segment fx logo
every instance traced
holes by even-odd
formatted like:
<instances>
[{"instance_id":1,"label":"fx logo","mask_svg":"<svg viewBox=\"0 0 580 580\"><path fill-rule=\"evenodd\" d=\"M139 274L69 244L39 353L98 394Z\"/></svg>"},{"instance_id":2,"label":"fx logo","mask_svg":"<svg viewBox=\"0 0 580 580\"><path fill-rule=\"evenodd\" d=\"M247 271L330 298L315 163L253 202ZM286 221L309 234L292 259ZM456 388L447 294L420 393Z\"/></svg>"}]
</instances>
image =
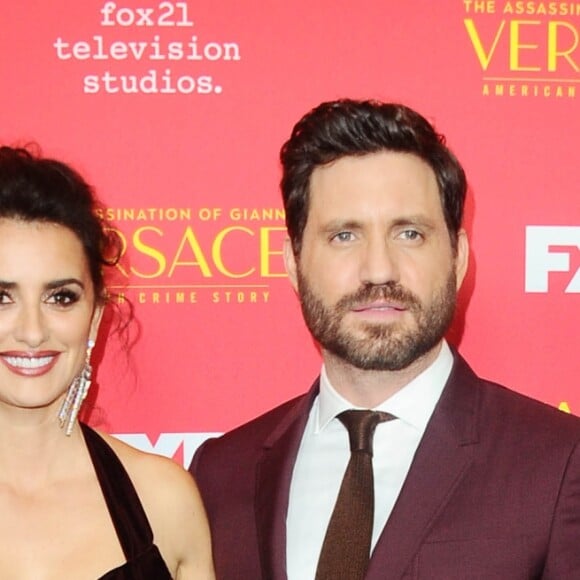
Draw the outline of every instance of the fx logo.
<instances>
[{"instance_id":1,"label":"fx logo","mask_svg":"<svg viewBox=\"0 0 580 580\"><path fill-rule=\"evenodd\" d=\"M525 287L525 292L530 293L547 293L549 289L549 273L554 272L569 272L571 277L565 289L565 293L580 293L580 226L526 226Z\"/></svg>"},{"instance_id":2,"label":"fx logo","mask_svg":"<svg viewBox=\"0 0 580 580\"><path fill-rule=\"evenodd\" d=\"M190 464L197 447L207 439L221 435L221 433L161 433L156 442L152 442L148 435L144 433L134 433L130 434L114 434L117 438L132 446L145 452L161 455L178 460L187 469Z\"/></svg>"}]
</instances>

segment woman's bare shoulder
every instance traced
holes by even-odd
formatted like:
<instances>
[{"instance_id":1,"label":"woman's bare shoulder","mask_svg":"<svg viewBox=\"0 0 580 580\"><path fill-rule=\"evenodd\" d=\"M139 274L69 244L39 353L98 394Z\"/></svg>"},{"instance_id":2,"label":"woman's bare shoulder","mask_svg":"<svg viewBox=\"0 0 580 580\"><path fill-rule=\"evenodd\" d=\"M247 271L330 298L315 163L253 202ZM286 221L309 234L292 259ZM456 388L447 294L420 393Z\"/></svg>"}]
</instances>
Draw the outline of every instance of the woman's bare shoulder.
<instances>
[{"instance_id":1,"label":"woman's bare shoulder","mask_svg":"<svg viewBox=\"0 0 580 580\"><path fill-rule=\"evenodd\" d=\"M138 490L142 489L147 490L150 486L157 495L164 492L160 484L177 486L169 496L181 491L188 494L192 492L197 493L197 489L191 475L186 470L171 459L155 454L141 451L108 434L99 431L99 435L109 444L121 461Z\"/></svg>"},{"instance_id":2,"label":"woman's bare shoulder","mask_svg":"<svg viewBox=\"0 0 580 580\"><path fill-rule=\"evenodd\" d=\"M175 576L179 567L180 578L210 579L214 577L211 568L211 553L208 522L200 495L192 475L171 459L138 450L107 434L98 432L114 451L124 466L137 492L145 510L154 534L154 540Z\"/></svg>"}]
</instances>

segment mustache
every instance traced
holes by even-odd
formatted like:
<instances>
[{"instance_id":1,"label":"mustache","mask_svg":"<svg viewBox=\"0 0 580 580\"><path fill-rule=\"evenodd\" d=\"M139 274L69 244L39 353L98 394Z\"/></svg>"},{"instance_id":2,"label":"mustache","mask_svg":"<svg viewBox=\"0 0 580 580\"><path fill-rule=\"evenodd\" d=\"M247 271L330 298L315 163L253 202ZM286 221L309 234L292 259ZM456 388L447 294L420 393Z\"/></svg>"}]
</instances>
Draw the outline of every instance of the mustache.
<instances>
[{"instance_id":1,"label":"mustache","mask_svg":"<svg viewBox=\"0 0 580 580\"><path fill-rule=\"evenodd\" d=\"M378 285L372 284L366 284L362 286L355 292L351 294L343 296L336 304L336 308L342 311L350 310L368 303L381 300L386 301L392 301L400 304L407 309L413 311L421 309L421 302L417 296L396 282L386 282L388 283Z\"/></svg>"}]
</instances>

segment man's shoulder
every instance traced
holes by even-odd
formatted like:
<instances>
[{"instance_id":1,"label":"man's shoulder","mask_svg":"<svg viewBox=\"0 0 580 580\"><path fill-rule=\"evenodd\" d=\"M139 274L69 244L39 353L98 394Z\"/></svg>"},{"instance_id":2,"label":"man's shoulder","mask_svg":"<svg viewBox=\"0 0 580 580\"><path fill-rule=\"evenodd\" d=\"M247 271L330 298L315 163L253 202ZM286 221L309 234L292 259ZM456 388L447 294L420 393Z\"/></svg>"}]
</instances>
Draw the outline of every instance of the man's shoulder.
<instances>
[{"instance_id":1,"label":"man's shoulder","mask_svg":"<svg viewBox=\"0 0 580 580\"><path fill-rule=\"evenodd\" d=\"M210 457L219 461L221 457L234 457L241 461L247 460L252 456L261 451L265 443L272 434L286 422L298 416L296 412L298 406L306 403L305 399L310 395L305 393L290 400L227 432L221 437L206 440L198 450L194 462L199 460L202 455L206 460Z\"/></svg>"},{"instance_id":2,"label":"man's shoulder","mask_svg":"<svg viewBox=\"0 0 580 580\"><path fill-rule=\"evenodd\" d=\"M457 356L450 380L447 399L451 412L475 413L482 432L495 436L508 435L535 440L560 442L565 445L576 444L580 441L580 418L501 384L477 376L463 358Z\"/></svg>"},{"instance_id":3,"label":"man's shoulder","mask_svg":"<svg viewBox=\"0 0 580 580\"><path fill-rule=\"evenodd\" d=\"M503 425L511 431L518 431L522 433L532 433L536 436L542 438L550 437L556 440L576 442L580 441L580 418L560 410L546 403L530 397L498 383L480 379L483 405L482 410L484 421Z\"/></svg>"},{"instance_id":4,"label":"man's shoulder","mask_svg":"<svg viewBox=\"0 0 580 580\"><path fill-rule=\"evenodd\" d=\"M251 440L262 440L267 437L272 431L277 426L308 396L304 393L279 405L278 406L263 413L257 417L229 431L219 438L219 442L225 443L248 439Z\"/></svg>"}]
</instances>

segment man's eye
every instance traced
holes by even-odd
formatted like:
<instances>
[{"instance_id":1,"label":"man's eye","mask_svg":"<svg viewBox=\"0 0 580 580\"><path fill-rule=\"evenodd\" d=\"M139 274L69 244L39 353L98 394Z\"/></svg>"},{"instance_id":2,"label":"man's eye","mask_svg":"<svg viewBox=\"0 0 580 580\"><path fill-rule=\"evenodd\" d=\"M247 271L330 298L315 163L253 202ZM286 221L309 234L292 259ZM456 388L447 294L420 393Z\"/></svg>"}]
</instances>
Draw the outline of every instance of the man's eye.
<instances>
[{"instance_id":1,"label":"man's eye","mask_svg":"<svg viewBox=\"0 0 580 580\"><path fill-rule=\"evenodd\" d=\"M332 240L335 240L339 242L347 242L352 240L353 236L352 232L346 231L344 232L340 232L336 234L332 237Z\"/></svg>"},{"instance_id":2,"label":"man's eye","mask_svg":"<svg viewBox=\"0 0 580 580\"><path fill-rule=\"evenodd\" d=\"M402 237L406 240L410 241L414 241L418 240L422 238L422 234L416 230L412 229L408 229L410 230L404 230L401 234Z\"/></svg>"}]
</instances>

